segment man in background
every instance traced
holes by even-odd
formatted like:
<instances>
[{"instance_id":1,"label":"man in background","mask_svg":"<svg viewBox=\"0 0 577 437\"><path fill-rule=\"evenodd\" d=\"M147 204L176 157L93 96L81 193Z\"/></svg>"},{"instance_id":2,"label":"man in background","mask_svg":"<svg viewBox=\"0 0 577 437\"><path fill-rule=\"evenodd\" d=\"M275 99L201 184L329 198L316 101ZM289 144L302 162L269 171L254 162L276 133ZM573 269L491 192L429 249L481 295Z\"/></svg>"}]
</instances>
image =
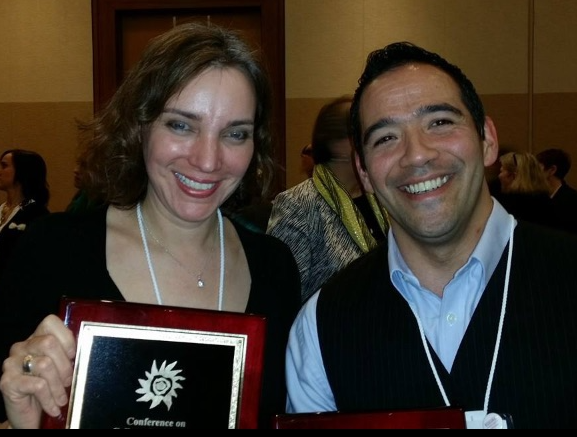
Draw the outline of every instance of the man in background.
<instances>
[{"instance_id":1,"label":"man in background","mask_svg":"<svg viewBox=\"0 0 577 437\"><path fill-rule=\"evenodd\" d=\"M570 155L566 151L559 148L549 148L538 153L536 156L546 176L549 187L549 193L554 205L560 213L563 223L564 229L573 232L577 232L577 190L567 184L565 178L571 167L571 160Z\"/></svg>"}]
</instances>

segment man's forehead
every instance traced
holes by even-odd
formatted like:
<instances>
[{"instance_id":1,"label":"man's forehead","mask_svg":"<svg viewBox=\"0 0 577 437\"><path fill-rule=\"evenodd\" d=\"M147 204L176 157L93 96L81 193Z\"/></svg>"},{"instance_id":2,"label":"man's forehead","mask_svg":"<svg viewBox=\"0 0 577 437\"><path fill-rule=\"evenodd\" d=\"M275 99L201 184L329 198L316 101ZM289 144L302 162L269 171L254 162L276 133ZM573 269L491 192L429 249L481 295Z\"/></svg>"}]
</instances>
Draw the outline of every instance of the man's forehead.
<instances>
[{"instance_id":1,"label":"man's forehead","mask_svg":"<svg viewBox=\"0 0 577 437\"><path fill-rule=\"evenodd\" d=\"M461 100L459 88L452 78L443 71L433 66L421 64L416 69L414 65L405 66L383 73L367 86L360 100L359 108L362 114L368 111L388 109L394 111L411 112L423 105L434 105L445 102L455 105Z\"/></svg>"}]
</instances>

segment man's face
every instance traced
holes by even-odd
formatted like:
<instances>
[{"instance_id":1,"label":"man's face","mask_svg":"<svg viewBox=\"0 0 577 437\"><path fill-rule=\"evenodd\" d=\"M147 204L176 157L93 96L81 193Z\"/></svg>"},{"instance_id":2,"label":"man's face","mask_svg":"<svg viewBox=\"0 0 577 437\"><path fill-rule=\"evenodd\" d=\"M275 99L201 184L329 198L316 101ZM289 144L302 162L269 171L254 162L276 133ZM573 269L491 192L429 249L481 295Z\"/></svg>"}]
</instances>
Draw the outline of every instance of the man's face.
<instances>
[{"instance_id":1,"label":"man's face","mask_svg":"<svg viewBox=\"0 0 577 437\"><path fill-rule=\"evenodd\" d=\"M484 179L484 168L496 160L497 144L493 123L485 122L486 136L485 142L479 138L471 115L461 99L458 86L445 72L430 65L410 64L381 75L366 88L361 98L359 109L366 165L366 170L358 169L366 190L374 193L391 215L393 230L397 239L403 234L432 243L441 243L464 230L475 211L482 205L487 217L492 204Z\"/></svg>"}]
</instances>

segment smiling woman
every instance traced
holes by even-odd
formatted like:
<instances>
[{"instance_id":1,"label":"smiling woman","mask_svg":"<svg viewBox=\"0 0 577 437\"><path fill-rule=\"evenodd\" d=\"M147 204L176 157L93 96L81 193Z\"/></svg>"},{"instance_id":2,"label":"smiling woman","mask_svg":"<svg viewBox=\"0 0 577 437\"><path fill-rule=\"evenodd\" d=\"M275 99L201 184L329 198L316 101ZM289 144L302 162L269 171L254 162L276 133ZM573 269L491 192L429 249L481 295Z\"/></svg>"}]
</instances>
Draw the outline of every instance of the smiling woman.
<instances>
[{"instance_id":1,"label":"smiling woman","mask_svg":"<svg viewBox=\"0 0 577 437\"><path fill-rule=\"evenodd\" d=\"M132 69L106 108L91 122L80 124L85 149L80 159L84 166L81 188L93 201L108 206L80 214L56 213L26 231L29 236L14 257L1 286L6 295L0 307L1 358L9 354L0 384L6 403L6 411L12 427L37 427L42 411L57 417L67 401L65 394L72 374L71 361L75 353L75 337L59 318L46 315L57 312L60 297L121 301L263 315L267 320L267 339L264 355L264 375L259 425L270 426L270 418L285 407L284 352L290 325L300 305L299 273L289 248L275 238L248 230L227 217L228 207L244 197L247 188L255 187L265 196L273 176L272 146L270 126L271 94L269 80L253 50L234 32L210 24L182 24L151 40L138 63ZM32 354L35 363L45 362L34 375L47 383L31 385L21 370L23 357ZM22 408L22 399L33 401L33 410ZM190 426L211 426L189 421Z\"/></svg>"}]
</instances>

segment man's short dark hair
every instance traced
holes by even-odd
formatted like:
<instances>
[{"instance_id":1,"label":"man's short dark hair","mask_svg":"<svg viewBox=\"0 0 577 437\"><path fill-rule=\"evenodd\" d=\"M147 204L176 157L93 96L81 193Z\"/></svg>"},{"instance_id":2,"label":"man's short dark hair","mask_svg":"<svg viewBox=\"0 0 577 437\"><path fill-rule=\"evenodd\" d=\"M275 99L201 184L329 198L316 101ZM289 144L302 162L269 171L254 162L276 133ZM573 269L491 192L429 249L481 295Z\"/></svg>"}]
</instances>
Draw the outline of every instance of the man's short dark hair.
<instances>
[{"instance_id":1,"label":"man's short dark hair","mask_svg":"<svg viewBox=\"0 0 577 437\"><path fill-rule=\"evenodd\" d=\"M553 165L556 166L556 171L554 175L561 180L563 180L569 171L571 167L571 159L569 153L562 149L556 148L551 148L539 152L536 156L540 163L547 169L551 168Z\"/></svg>"},{"instance_id":2,"label":"man's short dark hair","mask_svg":"<svg viewBox=\"0 0 577 437\"><path fill-rule=\"evenodd\" d=\"M474 86L461 69L436 53L428 51L410 42L404 41L390 44L369 54L366 63L365 68L358 82L351 108L351 121L353 142L356 150L360 157L362 166L365 167L363 145L359 109L361 97L367 86L382 74L411 63L427 64L438 68L450 76L460 89L461 99L472 116L479 137L484 140L485 136L484 128L485 120L485 114L482 102Z\"/></svg>"}]
</instances>

